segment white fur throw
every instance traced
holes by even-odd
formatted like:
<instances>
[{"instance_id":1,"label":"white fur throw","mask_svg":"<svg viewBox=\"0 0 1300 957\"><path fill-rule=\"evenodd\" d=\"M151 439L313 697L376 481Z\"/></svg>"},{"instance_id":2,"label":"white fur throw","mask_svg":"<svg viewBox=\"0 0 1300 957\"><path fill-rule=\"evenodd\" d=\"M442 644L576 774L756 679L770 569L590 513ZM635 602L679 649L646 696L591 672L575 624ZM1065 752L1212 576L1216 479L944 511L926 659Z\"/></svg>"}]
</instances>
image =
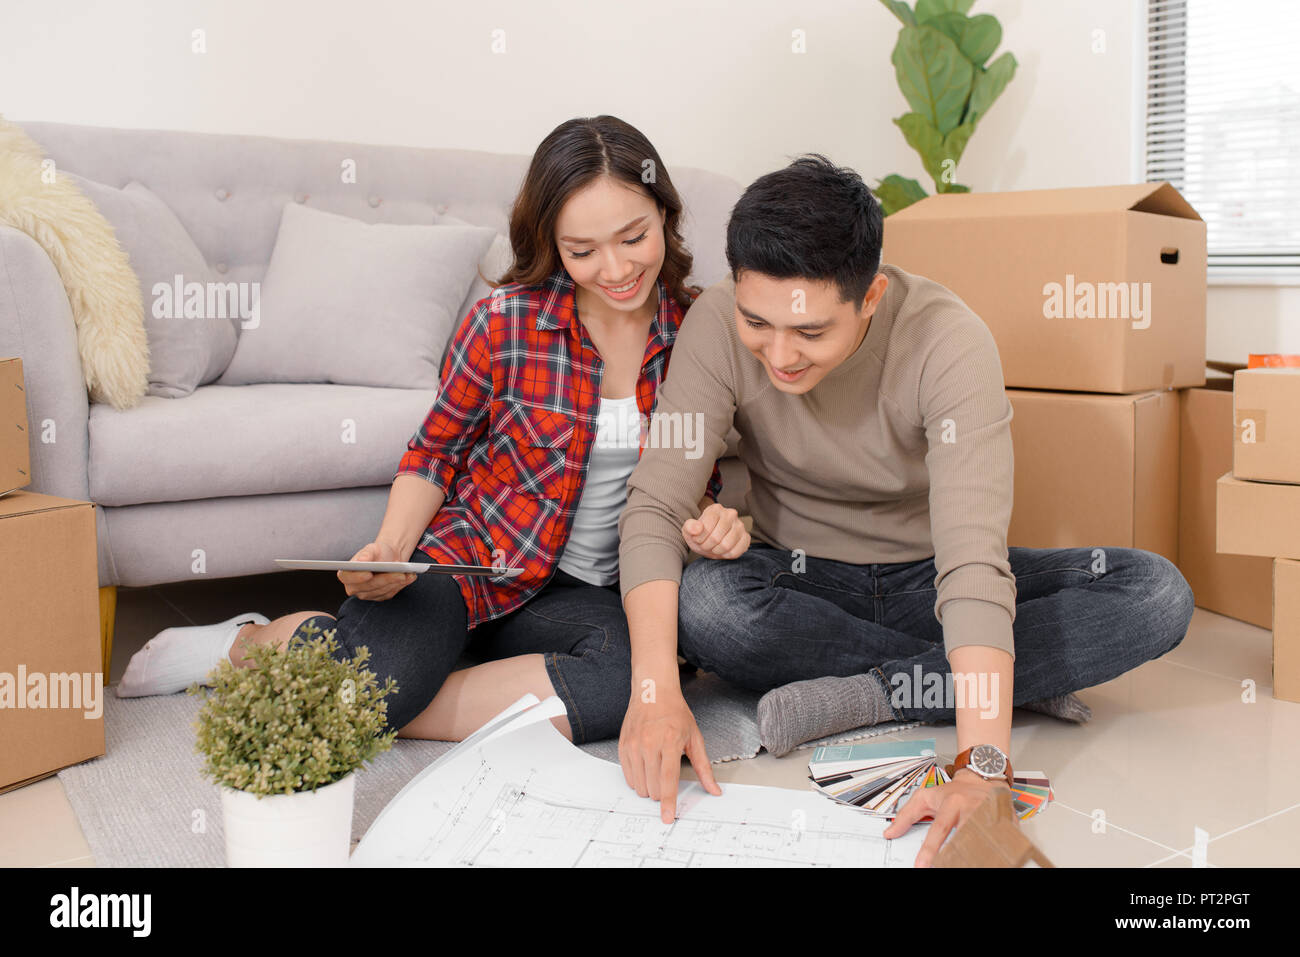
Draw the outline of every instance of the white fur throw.
<instances>
[{"instance_id":1,"label":"white fur throw","mask_svg":"<svg viewBox=\"0 0 1300 957\"><path fill-rule=\"evenodd\" d=\"M148 389L149 354L139 282L109 223L86 196L50 165L44 168L41 148L17 126L0 117L0 224L16 228L34 239L50 257L65 287L75 324L83 375L91 400L124 409L137 405Z\"/></svg>"}]
</instances>

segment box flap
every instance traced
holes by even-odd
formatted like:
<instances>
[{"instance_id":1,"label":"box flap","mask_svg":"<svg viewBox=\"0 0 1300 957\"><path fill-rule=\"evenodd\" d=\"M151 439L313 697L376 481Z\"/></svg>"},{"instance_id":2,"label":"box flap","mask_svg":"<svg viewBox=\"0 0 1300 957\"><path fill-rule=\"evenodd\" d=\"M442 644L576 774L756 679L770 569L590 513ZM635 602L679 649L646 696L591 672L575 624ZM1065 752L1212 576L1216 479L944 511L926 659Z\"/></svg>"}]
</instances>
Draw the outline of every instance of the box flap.
<instances>
[{"instance_id":1,"label":"box flap","mask_svg":"<svg viewBox=\"0 0 1300 957\"><path fill-rule=\"evenodd\" d=\"M1300 368L1294 367L1258 367L1251 369L1243 369L1234 374L1244 376L1285 379L1300 376Z\"/></svg>"},{"instance_id":2,"label":"box flap","mask_svg":"<svg viewBox=\"0 0 1300 957\"><path fill-rule=\"evenodd\" d=\"M954 218L986 218L1037 215L1081 214L1120 211L1136 211L1196 220L1202 219L1192 207L1169 182L987 193L953 193L930 196L891 215L888 221L905 221Z\"/></svg>"},{"instance_id":3,"label":"box flap","mask_svg":"<svg viewBox=\"0 0 1300 957\"><path fill-rule=\"evenodd\" d=\"M93 503L26 491L18 490L0 497L0 519L33 514L40 512L70 508L93 507Z\"/></svg>"},{"instance_id":4,"label":"box flap","mask_svg":"<svg viewBox=\"0 0 1300 957\"><path fill-rule=\"evenodd\" d=\"M1201 217L1173 185L1167 182L1138 184L1123 188L1135 191L1136 199L1128 208L1135 211L1201 221Z\"/></svg>"}]
</instances>

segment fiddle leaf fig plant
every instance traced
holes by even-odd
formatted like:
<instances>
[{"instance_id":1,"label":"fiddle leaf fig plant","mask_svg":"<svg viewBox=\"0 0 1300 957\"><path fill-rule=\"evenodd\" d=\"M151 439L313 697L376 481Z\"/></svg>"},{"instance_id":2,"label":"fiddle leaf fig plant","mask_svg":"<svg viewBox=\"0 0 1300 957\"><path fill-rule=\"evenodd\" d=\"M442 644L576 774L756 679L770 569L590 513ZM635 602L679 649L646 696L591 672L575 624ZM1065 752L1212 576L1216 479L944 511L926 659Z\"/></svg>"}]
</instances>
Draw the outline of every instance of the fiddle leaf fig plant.
<instances>
[{"instance_id":1,"label":"fiddle leaf fig plant","mask_svg":"<svg viewBox=\"0 0 1300 957\"><path fill-rule=\"evenodd\" d=\"M903 0L880 0L903 24L891 57L899 87L911 110L894 119L909 146L918 152L926 173L933 179L936 193L969 192L969 187L955 182L955 169L977 125L1013 77L1018 63L1009 51L988 62L1002 40L1002 28L997 18L986 14L967 16L975 0L917 0L914 9ZM918 181L893 173L879 181L874 191L886 216L929 195Z\"/></svg>"}]
</instances>

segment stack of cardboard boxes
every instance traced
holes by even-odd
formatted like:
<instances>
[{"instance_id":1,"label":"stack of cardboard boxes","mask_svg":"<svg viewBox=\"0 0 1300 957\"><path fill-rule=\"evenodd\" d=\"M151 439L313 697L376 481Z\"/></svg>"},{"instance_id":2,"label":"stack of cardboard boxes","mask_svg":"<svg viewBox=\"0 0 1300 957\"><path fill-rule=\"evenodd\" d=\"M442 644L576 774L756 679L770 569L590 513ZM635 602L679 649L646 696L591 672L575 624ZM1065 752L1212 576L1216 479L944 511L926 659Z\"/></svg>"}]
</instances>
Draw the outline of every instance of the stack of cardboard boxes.
<instances>
[{"instance_id":1,"label":"stack of cardboard boxes","mask_svg":"<svg viewBox=\"0 0 1300 957\"><path fill-rule=\"evenodd\" d=\"M0 357L0 792L37 780L69 765L106 753L102 714L104 697L95 518L92 503L24 491L30 480L29 434L21 360Z\"/></svg>"},{"instance_id":2,"label":"stack of cardboard boxes","mask_svg":"<svg viewBox=\"0 0 1300 957\"><path fill-rule=\"evenodd\" d=\"M1208 379L1205 387L1186 390L1182 393L1180 441L1181 445L1179 567L1195 593L1197 606L1265 628L1272 626L1272 564L1271 559L1218 553L1216 539L1217 479L1233 467L1233 380L1230 376Z\"/></svg>"},{"instance_id":3,"label":"stack of cardboard boxes","mask_svg":"<svg viewBox=\"0 0 1300 957\"><path fill-rule=\"evenodd\" d=\"M886 218L883 261L938 281L956 293L985 321L997 343L1012 409L1016 488L1008 544L1026 547L1135 547L1155 552L1179 564L1200 605L1268 628L1271 616L1271 568L1268 560L1217 554L1215 544L1215 483L1232 454L1231 392L1206 379L1206 228L1194 209L1166 182L1128 186L933 196ZM1247 553L1300 558L1300 548L1285 551Z\"/></svg>"},{"instance_id":4,"label":"stack of cardboard boxes","mask_svg":"<svg viewBox=\"0 0 1300 957\"><path fill-rule=\"evenodd\" d=\"M1143 548L1178 561L1179 395L1173 391L1205 383L1205 224L1169 183L1129 186L934 196L889 217L885 224L884 261L935 280L957 293L986 322L997 344L1013 411L1015 486L1008 545L1030 547L1117 546Z\"/></svg>"},{"instance_id":5,"label":"stack of cardboard boxes","mask_svg":"<svg viewBox=\"0 0 1300 957\"><path fill-rule=\"evenodd\" d=\"M1274 645L1273 668L1274 697L1300 702L1300 368L1255 368L1236 372L1233 396L1233 450L1231 471L1217 479L1217 543L1219 552L1260 557L1253 560L1271 560L1273 573L1272 625Z\"/></svg>"}]
</instances>

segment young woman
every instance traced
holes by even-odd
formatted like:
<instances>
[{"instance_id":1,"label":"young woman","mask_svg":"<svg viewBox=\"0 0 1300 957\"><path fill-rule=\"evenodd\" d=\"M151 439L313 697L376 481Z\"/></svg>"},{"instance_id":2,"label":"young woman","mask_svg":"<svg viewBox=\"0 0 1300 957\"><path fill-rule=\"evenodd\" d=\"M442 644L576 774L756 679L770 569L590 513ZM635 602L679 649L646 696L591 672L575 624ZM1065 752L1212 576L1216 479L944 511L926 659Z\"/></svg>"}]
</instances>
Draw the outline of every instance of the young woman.
<instances>
[{"instance_id":1,"label":"young woman","mask_svg":"<svg viewBox=\"0 0 1300 957\"><path fill-rule=\"evenodd\" d=\"M460 740L525 693L562 698L567 714L552 721L575 744L617 736L631 695L630 640L618 588L618 518L684 310L697 290L684 286L693 260L678 231L683 205L657 152L639 131L611 115L565 121L545 138L534 155L510 218L514 266L461 323L442 368L439 394L399 465L377 537L353 559L520 566L524 574L511 578L338 572L348 595L336 615L306 610L271 620L252 612L212 626L165 629L133 657L117 688L120 696L173 693L204 677L224 657L243 666L246 643L280 645L334 628L343 658L366 645L381 685L391 675L399 690L387 700L387 723L405 737ZM714 503L720 484L716 467L698 517L683 524L685 543L697 553L730 558L743 554L750 541L735 512ZM453 671L465 651L484 663Z\"/></svg>"}]
</instances>

